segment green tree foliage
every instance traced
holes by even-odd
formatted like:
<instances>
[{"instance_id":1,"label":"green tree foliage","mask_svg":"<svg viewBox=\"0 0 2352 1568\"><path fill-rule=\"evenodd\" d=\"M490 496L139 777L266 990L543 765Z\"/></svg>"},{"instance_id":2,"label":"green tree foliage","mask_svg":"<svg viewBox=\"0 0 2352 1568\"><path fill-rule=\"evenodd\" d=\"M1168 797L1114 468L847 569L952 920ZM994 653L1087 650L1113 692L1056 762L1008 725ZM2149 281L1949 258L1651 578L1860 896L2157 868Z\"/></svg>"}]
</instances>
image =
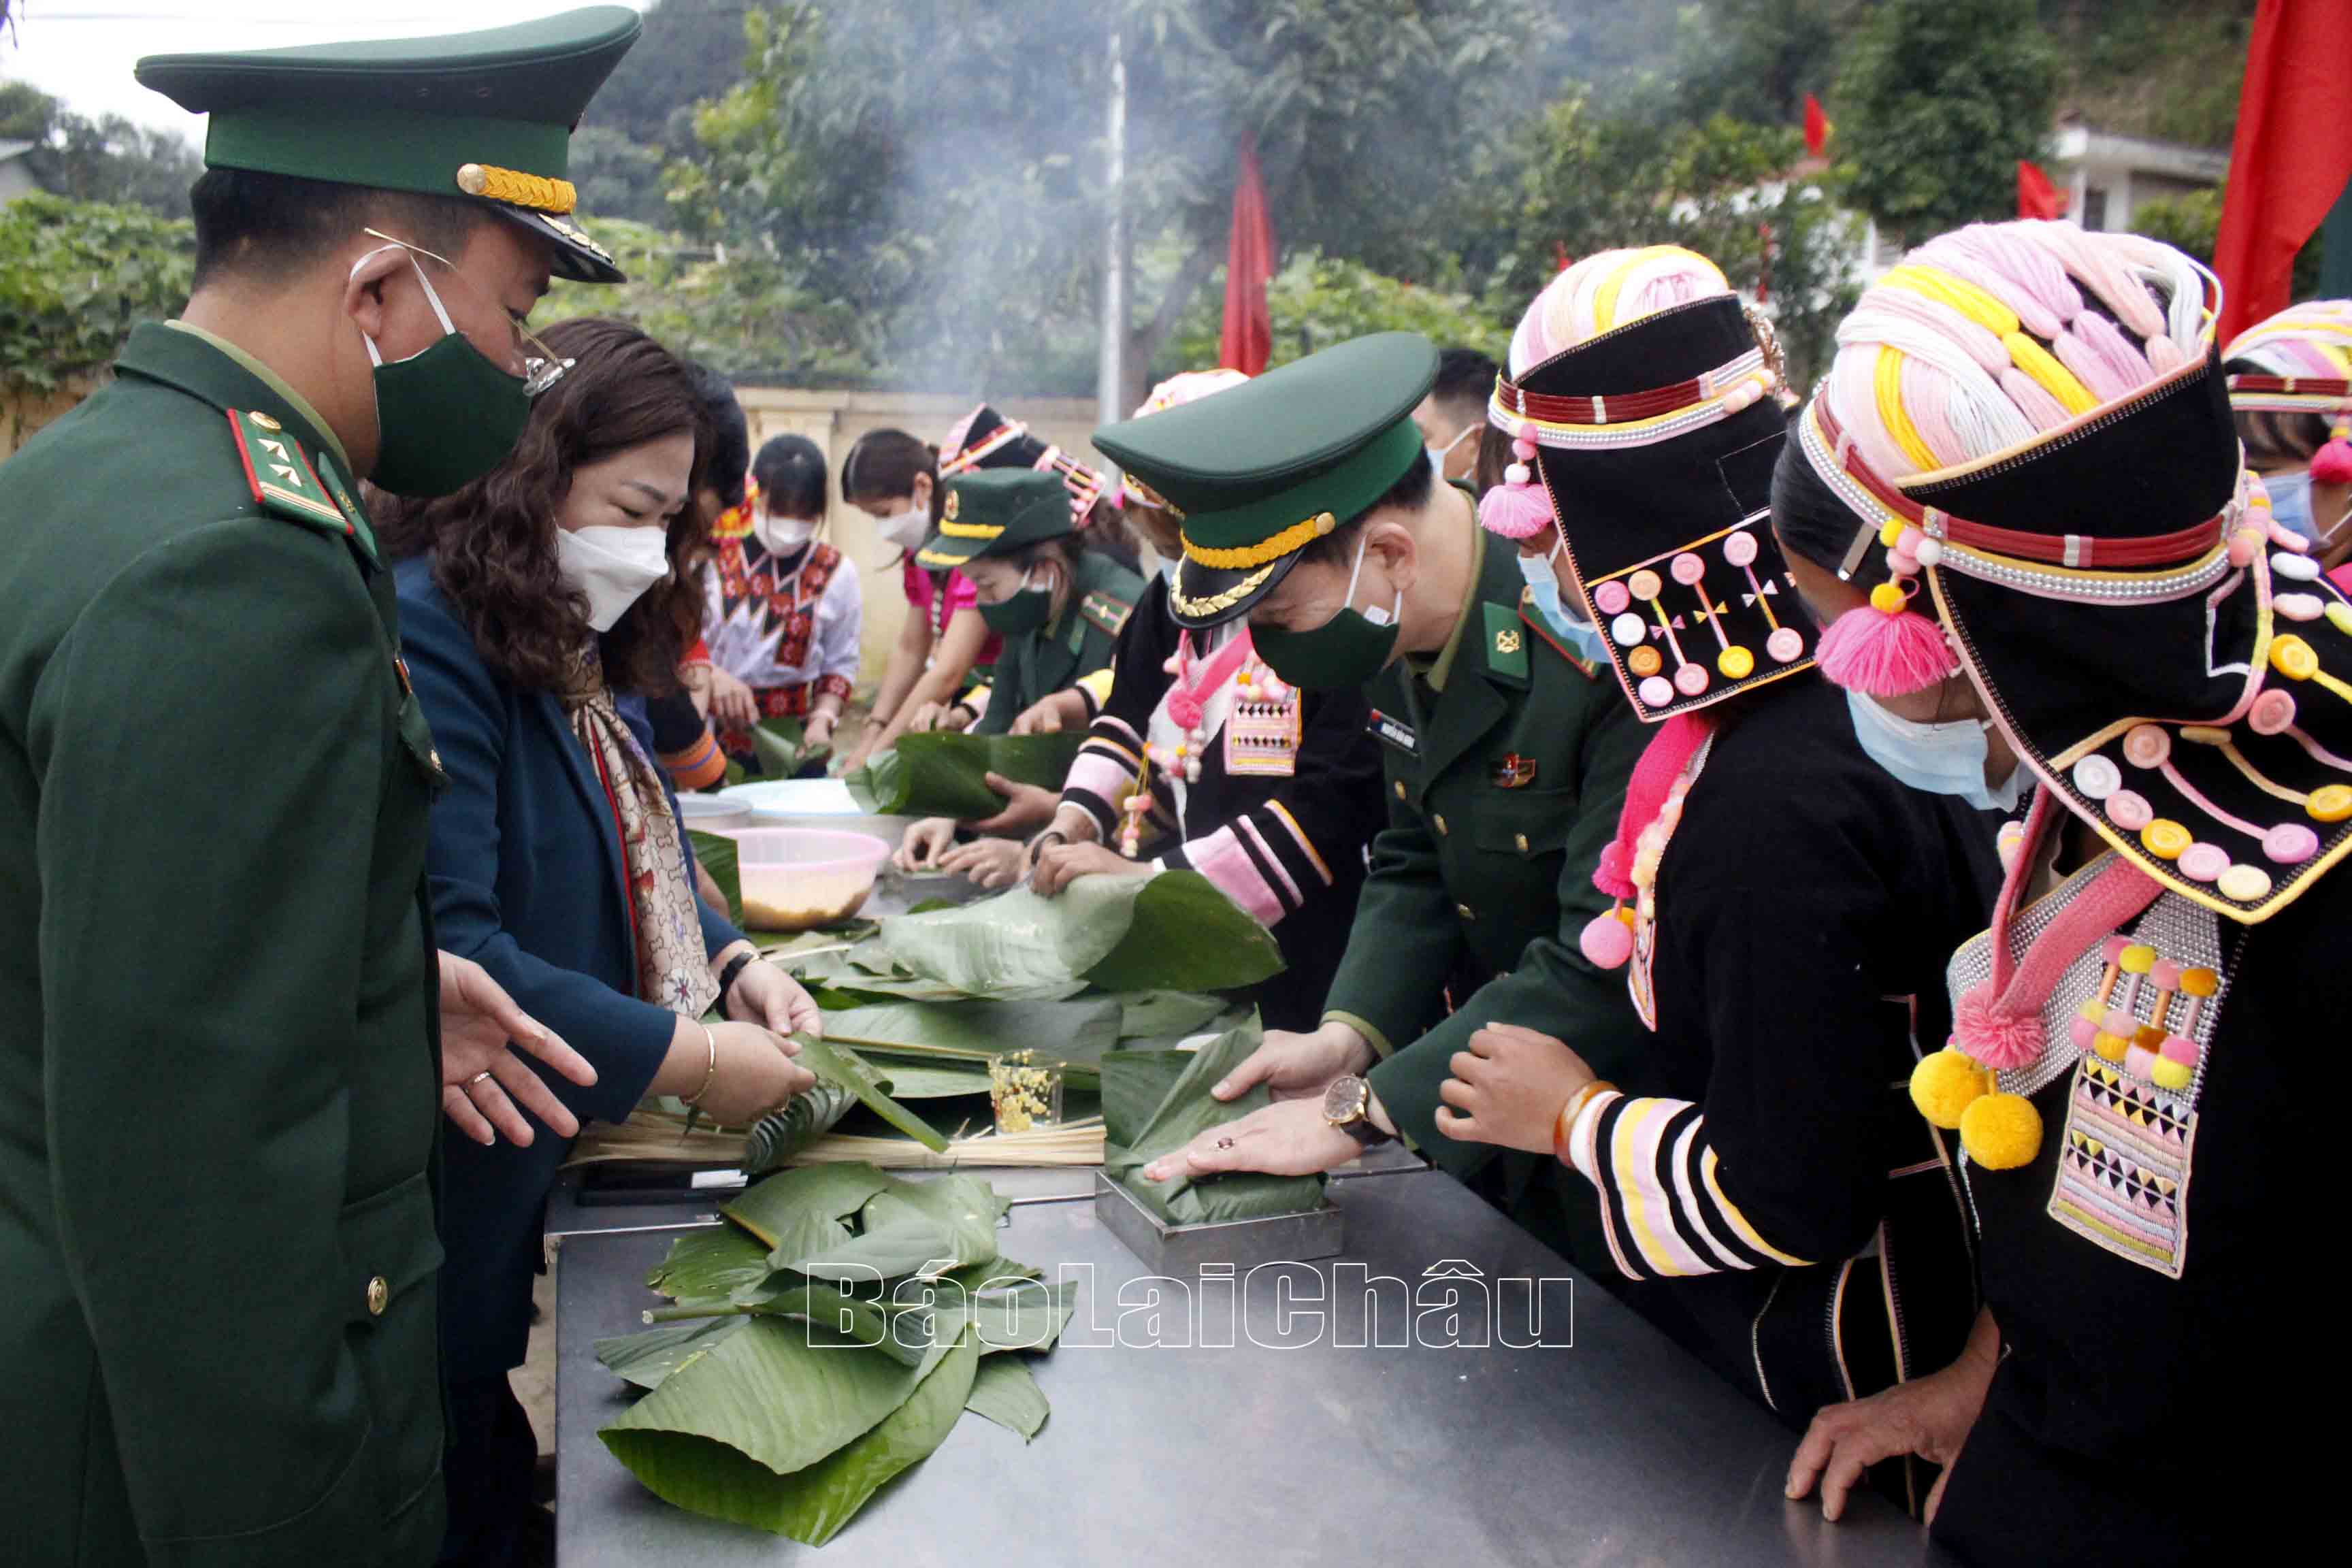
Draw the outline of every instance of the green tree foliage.
<instances>
[{"instance_id":1,"label":"green tree foliage","mask_svg":"<svg viewBox=\"0 0 2352 1568\"><path fill-rule=\"evenodd\" d=\"M2060 100L2063 110L2103 130L2199 146L2227 148L2231 140L2256 0L2042 0L2043 24L2060 46L2064 77Z\"/></svg>"},{"instance_id":2,"label":"green tree foliage","mask_svg":"<svg viewBox=\"0 0 2352 1568\"><path fill-rule=\"evenodd\" d=\"M1805 93L1828 97L1834 74L1838 46L1853 26L1863 0L1712 0L1685 6L1677 20L1677 98L1684 117L1700 121L1719 114L1766 125L1800 125Z\"/></svg>"},{"instance_id":3,"label":"green tree foliage","mask_svg":"<svg viewBox=\"0 0 2352 1568\"><path fill-rule=\"evenodd\" d=\"M1843 61L1836 94L1837 156L1846 174L1851 199L1893 234L1917 239L1972 222L2013 215L2016 162L2042 157L2051 123L2057 78L2056 54L2038 24L2033 0L1881 0L1863 20Z\"/></svg>"},{"instance_id":4,"label":"green tree foliage","mask_svg":"<svg viewBox=\"0 0 2352 1568\"><path fill-rule=\"evenodd\" d=\"M2135 204L2131 225L2134 231L2172 246L2210 266L2226 190L2225 186ZM2290 282L2290 298L2305 300L2320 291L2325 226L2308 239L2295 258Z\"/></svg>"},{"instance_id":5,"label":"green tree foliage","mask_svg":"<svg viewBox=\"0 0 2352 1568\"><path fill-rule=\"evenodd\" d=\"M188 222L164 219L139 207L77 202L36 193L0 208L0 391L50 393L110 363L131 326L140 321L176 313L187 298L193 268L193 234Z\"/></svg>"},{"instance_id":6,"label":"green tree foliage","mask_svg":"<svg viewBox=\"0 0 2352 1568\"><path fill-rule=\"evenodd\" d=\"M35 142L36 147L25 155L35 178L44 190L77 201L136 205L165 217L185 217L189 211L187 190L203 170L198 154L176 135L142 127L119 114L93 121L67 110L56 99L25 82L0 82L0 138Z\"/></svg>"},{"instance_id":7,"label":"green tree foliage","mask_svg":"<svg viewBox=\"0 0 2352 1568\"><path fill-rule=\"evenodd\" d=\"M1357 262L1307 250L1295 253L1269 283L1268 302L1274 331L1271 363L1279 364L1366 333L1402 330L1421 332L1441 345L1473 347L1500 363L1508 343L1509 329L1466 292L1413 285L1374 271ZM1151 371L1155 378L1217 363L1222 321L1222 289L1213 288L1197 295Z\"/></svg>"}]
</instances>

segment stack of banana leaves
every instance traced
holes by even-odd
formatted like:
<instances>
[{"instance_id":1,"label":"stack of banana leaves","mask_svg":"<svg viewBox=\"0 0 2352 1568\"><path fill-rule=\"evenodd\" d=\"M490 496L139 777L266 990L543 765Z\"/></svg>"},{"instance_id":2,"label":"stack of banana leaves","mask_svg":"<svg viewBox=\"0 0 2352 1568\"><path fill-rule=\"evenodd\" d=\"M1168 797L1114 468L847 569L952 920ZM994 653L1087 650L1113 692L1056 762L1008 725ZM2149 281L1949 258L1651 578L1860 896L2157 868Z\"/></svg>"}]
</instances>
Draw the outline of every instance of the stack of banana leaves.
<instances>
[{"instance_id":1,"label":"stack of banana leaves","mask_svg":"<svg viewBox=\"0 0 2352 1568\"><path fill-rule=\"evenodd\" d=\"M1185 1038L1231 1030L1250 1016L1234 994L1280 971L1280 953L1267 931L1197 873L1172 870L1150 877L1085 877L1049 900L1020 886L989 899L802 936L771 949L805 984L824 1012L824 1039L802 1041L802 1058L820 1085L733 1143L726 1133L681 1142L677 1124L648 1112L583 1149L583 1156L735 1158L754 1173L786 1163L856 1158L887 1165L1098 1163L1103 1157L1101 1064L1106 1053L1168 1049ZM1058 1125L1013 1138L993 1131L988 1058L1022 1050L1062 1068L1063 1109Z\"/></svg>"},{"instance_id":2,"label":"stack of banana leaves","mask_svg":"<svg viewBox=\"0 0 2352 1568\"><path fill-rule=\"evenodd\" d=\"M1031 1439L1045 1426L1049 1408L1024 1360L1056 1342L1074 1308L1075 1282L1046 1283L1037 1268L998 1256L997 1224L1008 1206L984 1182L959 1174L906 1183L866 1165L833 1164L781 1173L757 1184L724 1208L725 1224L680 1237L647 1281L670 1304L646 1313L652 1329L597 1343L600 1363L646 1394L601 1429L601 1440L651 1491L678 1507L821 1546L843 1528L880 1488L935 1450L967 1410Z\"/></svg>"}]
</instances>

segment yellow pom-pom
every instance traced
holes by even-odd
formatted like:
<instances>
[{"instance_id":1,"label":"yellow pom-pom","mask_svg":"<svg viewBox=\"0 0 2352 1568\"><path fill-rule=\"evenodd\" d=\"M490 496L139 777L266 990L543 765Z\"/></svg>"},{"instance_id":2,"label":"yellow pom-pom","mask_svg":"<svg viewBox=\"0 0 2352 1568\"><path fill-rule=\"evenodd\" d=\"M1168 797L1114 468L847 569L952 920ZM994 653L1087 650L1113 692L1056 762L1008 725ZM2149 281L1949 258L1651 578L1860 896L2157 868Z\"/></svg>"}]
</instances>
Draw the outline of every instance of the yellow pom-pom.
<instances>
[{"instance_id":1,"label":"yellow pom-pom","mask_svg":"<svg viewBox=\"0 0 2352 1568\"><path fill-rule=\"evenodd\" d=\"M1882 523L1878 536L1879 544L1884 548L1892 549L1899 539L1906 521L1899 516L1889 515Z\"/></svg>"},{"instance_id":2,"label":"yellow pom-pom","mask_svg":"<svg viewBox=\"0 0 2352 1568\"><path fill-rule=\"evenodd\" d=\"M1909 1082L1910 1095L1917 1110L1932 1125L1948 1130L1958 1127L1968 1106L1985 1093L1985 1069L1957 1048L1948 1047L1923 1058L1915 1068Z\"/></svg>"},{"instance_id":3,"label":"yellow pom-pom","mask_svg":"<svg viewBox=\"0 0 2352 1568\"><path fill-rule=\"evenodd\" d=\"M1869 601L1872 606L1883 614L1891 616L1900 613L1906 607L1907 599L1899 584L1891 581L1877 584L1870 591Z\"/></svg>"},{"instance_id":4,"label":"yellow pom-pom","mask_svg":"<svg viewBox=\"0 0 2352 1568\"><path fill-rule=\"evenodd\" d=\"M2009 1170L2028 1164L2036 1155L2042 1137L2042 1120L2032 1102L2021 1095L1996 1092L1970 1102L1959 1119L1959 1129L1964 1148L1973 1162L1990 1170Z\"/></svg>"}]
</instances>

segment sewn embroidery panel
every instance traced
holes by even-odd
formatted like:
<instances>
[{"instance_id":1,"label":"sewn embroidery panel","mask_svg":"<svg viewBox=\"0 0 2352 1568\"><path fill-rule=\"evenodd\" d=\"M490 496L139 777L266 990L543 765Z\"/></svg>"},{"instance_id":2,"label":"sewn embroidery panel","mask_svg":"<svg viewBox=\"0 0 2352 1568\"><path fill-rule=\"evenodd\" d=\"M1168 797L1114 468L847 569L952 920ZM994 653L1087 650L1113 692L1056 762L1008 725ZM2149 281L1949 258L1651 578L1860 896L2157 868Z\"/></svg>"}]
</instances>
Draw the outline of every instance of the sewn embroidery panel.
<instances>
[{"instance_id":1,"label":"sewn embroidery panel","mask_svg":"<svg viewBox=\"0 0 2352 1568\"><path fill-rule=\"evenodd\" d=\"M2052 1189L2045 1211L2054 1222L2101 1248L2173 1279L2182 1277L2188 1247L2188 1205L2200 1099L2208 1052L2230 988L2219 916L2167 890L2133 923L2075 958L2053 989L2042 1015L2046 1049L2028 1067L1998 1074L2002 1091L2028 1096L2071 1072ZM2017 916L2011 936L2020 954L2107 861L2104 856ZM1956 998L1990 978L1989 935L1979 935L1956 952L1948 974Z\"/></svg>"}]
</instances>

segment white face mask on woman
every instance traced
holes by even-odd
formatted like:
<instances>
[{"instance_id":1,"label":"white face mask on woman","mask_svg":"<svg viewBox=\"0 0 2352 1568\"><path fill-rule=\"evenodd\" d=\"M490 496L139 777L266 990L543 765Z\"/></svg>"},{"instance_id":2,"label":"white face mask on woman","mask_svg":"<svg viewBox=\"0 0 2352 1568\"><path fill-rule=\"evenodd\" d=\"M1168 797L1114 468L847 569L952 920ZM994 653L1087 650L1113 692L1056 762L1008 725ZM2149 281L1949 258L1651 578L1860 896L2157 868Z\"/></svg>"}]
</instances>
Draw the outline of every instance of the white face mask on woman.
<instances>
[{"instance_id":1,"label":"white face mask on woman","mask_svg":"<svg viewBox=\"0 0 2352 1568\"><path fill-rule=\"evenodd\" d=\"M645 592L669 574L666 530L659 527L591 526L573 531L557 531L558 574L565 585L588 598L590 625L600 634L609 630Z\"/></svg>"},{"instance_id":2,"label":"white face mask on woman","mask_svg":"<svg viewBox=\"0 0 2352 1568\"><path fill-rule=\"evenodd\" d=\"M884 540L907 551L913 551L920 545L930 531L930 520L928 509L918 508L909 510L878 521L877 526L877 532Z\"/></svg>"},{"instance_id":3,"label":"white face mask on woman","mask_svg":"<svg viewBox=\"0 0 2352 1568\"><path fill-rule=\"evenodd\" d=\"M753 523L753 533L764 549L775 556L790 557L805 546L813 536L815 527L814 520L778 517L763 510L756 515Z\"/></svg>"},{"instance_id":4,"label":"white face mask on woman","mask_svg":"<svg viewBox=\"0 0 2352 1568\"><path fill-rule=\"evenodd\" d=\"M1846 692L1854 731L1864 752L1885 771L1907 786L1927 793L1957 796L1979 810L2014 810L2026 776L2021 763L1997 789L1985 782L1989 751L1984 721L1971 719L1926 724L1896 715L1861 692Z\"/></svg>"}]
</instances>

